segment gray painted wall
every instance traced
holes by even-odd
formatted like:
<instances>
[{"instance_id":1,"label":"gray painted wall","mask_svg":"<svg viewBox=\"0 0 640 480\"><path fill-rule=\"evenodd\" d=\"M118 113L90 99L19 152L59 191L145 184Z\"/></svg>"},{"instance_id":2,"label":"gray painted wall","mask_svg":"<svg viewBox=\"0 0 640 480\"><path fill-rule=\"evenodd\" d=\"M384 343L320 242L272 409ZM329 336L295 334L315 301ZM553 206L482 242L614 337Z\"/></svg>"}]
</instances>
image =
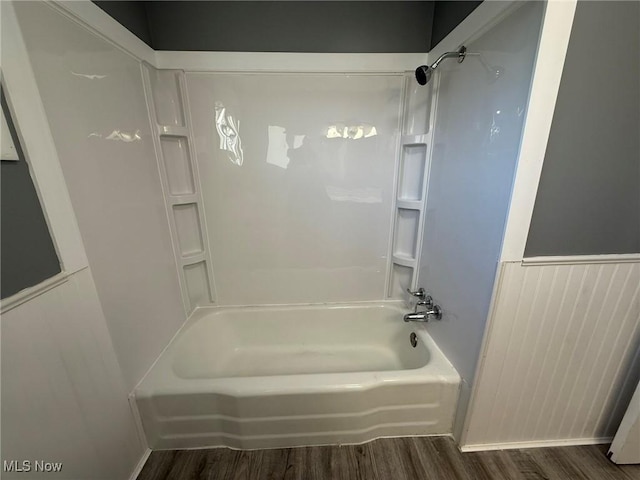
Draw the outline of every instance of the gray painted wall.
<instances>
[{"instance_id":1,"label":"gray painted wall","mask_svg":"<svg viewBox=\"0 0 640 480\"><path fill-rule=\"evenodd\" d=\"M157 50L186 50L296 52L423 52L429 50L433 2L353 1L328 2L316 1L241 1L237 2L167 1L153 1L146 4L153 46ZM188 28L175 28L176 24Z\"/></svg>"},{"instance_id":2,"label":"gray painted wall","mask_svg":"<svg viewBox=\"0 0 640 480\"><path fill-rule=\"evenodd\" d=\"M94 3L133 33L144 42L151 46L151 37L149 29L144 1L125 1L103 0L93 0Z\"/></svg>"},{"instance_id":3,"label":"gray painted wall","mask_svg":"<svg viewBox=\"0 0 640 480\"><path fill-rule=\"evenodd\" d=\"M446 0L436 0L434 6L432 35L430 45L430 49L434 48L439 42L443 39L476 8L483 2L481 1L472 1L456 0L452 1Z\"/></svg>"},{"instance_id":4,"label":"gray painted wall","mask_svg":"<svg viewBox=\"0 0 640 480\"><path fill-rule=\"evenodd\" d=\"M156 50L226 51L244 51L393 53L398 52L427 52L453 29L481 2L476 1L112 1L94 0L96 4Z\"/></svg>"},{"instance_id":5,"label":"gray painted wall","mask_svg":"<svg viewBox=\"0 0 640 480\"><path fill-rule=\"evenodd\" d=\"M640 2L579 2L570 39L568 51L526 248L524 256L634 253L640 251Z\"/></svg>"},{"instance_id":6,"label":"gray painted wall","mask_svg":"<svg viewBox=\"0 0 640 480\"><path fill-rule=\"evenodd\" d=\"M18 292L23 289L37 284L61 271L60 265L31 177L6 104L4 94L1 94L1 104L6 116L14 143L19 156L19 161L2 161L0 180L0 246L0 289L1 298L5 298Z\"/></svg>"}]
</instances>

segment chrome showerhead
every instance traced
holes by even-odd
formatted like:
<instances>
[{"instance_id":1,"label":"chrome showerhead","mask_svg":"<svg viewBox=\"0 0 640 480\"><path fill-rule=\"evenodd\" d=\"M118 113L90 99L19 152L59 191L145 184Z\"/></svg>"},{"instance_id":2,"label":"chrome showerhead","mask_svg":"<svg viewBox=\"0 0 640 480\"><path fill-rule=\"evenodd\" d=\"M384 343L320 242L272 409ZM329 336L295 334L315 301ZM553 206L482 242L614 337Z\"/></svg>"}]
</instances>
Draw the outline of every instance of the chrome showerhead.
<instances>
[{"instance_id":1,"label":"chrome showerhead","mask_svg":"<svg viewBox=\"0 0 640 480\"><path fill-rule=\"evenodd\" d=\"M431 78L433 73L433 69L429 66L423 65L417 68L415 72L415 76L417 81L420 85L425 85L429 82Z\"/></svg>"},{"instance_id":2,"label":"chrome showerhead","mask_svg":"<svg viewBox=\"0 0 640 480\"><path fill-rule=\"evenodd\" d=\"M430 80L433 74L433 71L437 68L441 61L447 58L454 58L454 57L458 59L458 63L462 63L466 55L466 47L461 46L458 51L454 52L447 52L441 55L431 66L423 65L417 68L415 72L417 82L421 85L426 85Z\"/></svg>"}]
</instances>

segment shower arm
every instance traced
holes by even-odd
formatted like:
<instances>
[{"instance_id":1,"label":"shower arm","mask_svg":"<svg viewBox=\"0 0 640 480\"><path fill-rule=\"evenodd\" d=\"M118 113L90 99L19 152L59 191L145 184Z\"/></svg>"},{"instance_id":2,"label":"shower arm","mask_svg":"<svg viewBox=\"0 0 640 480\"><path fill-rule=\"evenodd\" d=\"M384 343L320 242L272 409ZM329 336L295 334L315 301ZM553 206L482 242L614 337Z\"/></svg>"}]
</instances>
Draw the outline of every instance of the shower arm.
<instances>
[{"instance_id":1,"label":"shower arm","mask_svg":"<svg viewBox=\"0 0 640 480\"><path fill-rule=\"evenodd\" d=\"M457 51L453 52L448 52L444 53L430 66L422 65L416 68L415 75L417 82L421 85L426 85L431 78L433 73L444 59L451 58L457 58L458 63L462 63L465 58L466 54L466 46L461 46Z\"/></svg>"},{"instance_id":2,"label":"shower arm","mask_svg":"<svg viewBox=\"0 0 640 480\"><path fill-rule=\"evenodd\" d=\"M455 52L447 52L443 54L439 57L435 61L431 66L432 69L436 69L441 62L445 59L450 58L458 58L458 63L462 63L466 55L466 47L461 46L459 50Z\"/></svg>"}]
</instances>

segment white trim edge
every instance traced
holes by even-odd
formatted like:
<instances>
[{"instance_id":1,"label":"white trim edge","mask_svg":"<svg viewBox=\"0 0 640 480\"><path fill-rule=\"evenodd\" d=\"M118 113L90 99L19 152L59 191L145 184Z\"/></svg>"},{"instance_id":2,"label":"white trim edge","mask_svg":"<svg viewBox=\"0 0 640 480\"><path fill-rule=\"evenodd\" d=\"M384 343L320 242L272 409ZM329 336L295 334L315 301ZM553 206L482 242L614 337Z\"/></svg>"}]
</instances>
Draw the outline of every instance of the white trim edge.
<instances>
[{"instance_id":1,"label":"white trim edge","mask_svg":"<svg viewBox=\"0 0 640 480\"><path fill-rule=\"evenodd\" d=\"M523 266L568 265L595 264L639 263L640 263L640 253L634 253L632 254L615 254L593 255L559 256L545 256L524 258L521 262Z\"/></svg>"},{"instance_id":2,"label":"white trim edge","mask_svg":"<svg viewBox=\"0 0 640 480\"><path fill-rule=\"evenodd\" d=\"M493 319L498 305L498 301L503 285L503 279L505 272L505 262L499 262L497 266L496 270L491 299L481 345L480 351L471 385L471 390L469 400L467 405L465 411L459 414L464 415L459 445L465 445L471 419L472 409L476 399L478 387L483 376L484 363L487 352L489 342L493 329Z\"/></svg>"},{"instance_id":3,"label":"white trim edge","mask_svg":"<svg viewBox=\"0 0 640 480\"><path fill-rule=\"evenodd\" d=\"M532 81L527 114L524 126L508 215L500 261L519 261L523 258L551 127L576 8L577 0L550 0L546 6Z\"/></svg>"},{"instance_id":4,"label":"white trim edge","mask_svg":"<svg viewBox=\"0 0 640 480\"><path fill-rule=\"evenodd\" d=\"M478 444L464 445L460 446L460 452L471 452L514 449L553 447L577 446L606 444L612 442L612 437L595 437L593 438L561 439L555 440L546 440L523 442L494 443L490 444Z\"/></svg>"},{"instance_id":5,"label":"white trim edge","mask_svg":"<svg viewBox=\"0 0 640 480\"><path fill-rule=\"evenodd\" d=\"M50 5L76 23L91 30L95 34L102 36L105 40L123 50L137 59L146 61L154 66L156 62L155 56L156 52L153 49L92 2L88 1L66 0L50 0Z\"/></svg>"},{"instance_id":6,"label":"white trim edge","mask_svg":"<svg viewBox=\"0 0 640 480\"><path fill-rule=\"evenodd\" d=\"M327 53L273 52L228 52L156 51L91 2L87 1L61 0L50 0L50 5L62 14L83 27L88 29L138 60L144 61L158 69L173 69L189 71L216 72L284 72L361 73L401 73L414 70L417 66L428 63L428 53Z\"/></svg>"},{"instance_id":7,"label":"white trim edge","mask_svg":"<svg viewBox=\"0 0 640 480\"><path fill-rule=\"evenodd\" d=\"M4 314L8 311L39 296L52 289L68 281L69 274L63 271L33 286L24 289L11 296L0 300L0 313Z\"/></svg>"},{"instance_id":8,"label":"white trim edge","mask_svg":"<svg viewBox=\"0 0 640 480\"><path fill-rule=\"evenodd\" d=\"M140 444L144 450L144 452L133 470L129 480L137 480L137 478L141 472L152 451L149 447L145 436L141 418L135 399L134 393L133 392L128 395L128 401L134 420L136 432Z\"/></svg>"},{"instance_id":9,"label":"white trim edge","mask_svg":"<svg viewBox=\"0 0 640 480\"><path fill-rule=\"evenodd\" d=\"M130 478L129 476L129 480L136 480L140 474L144 467L152 451L151 449L147 448L146 450L141 457L138 463L132 472Z\"/></svg>"},{"instance_id":10,"label":"white trim edge","mask_svg":"<svg viewBox=\"0 0 640 480\"><path fill-rule=\"evenodd\" d=\"M13 3L1 1L0 5L2 9L3 23L2 77L7 101L26 160L29 165L32 178L63 271L70 275L88 266L88 262L77 222L45 111L19 25Z\"/></svg>"},{"instance_id":11,"label":"white trim edge","mask_svg":"<svg viewBox=\"0 0 640 480\"><path fill-rule=\"evenodd\" d=\"M157 51L155 67L159 69L175 69L193 72L289 72L354 73L402 73L408 70L413 71L417 66L427 63L427 54L417 53L304 53L282 52L191 52Z\"/></svg>"},{"instance_id":12,"label":"white trim edge","mask_svg":"<svg viewBox=\"0 0 640 480\"><path fill-rule=\"evenodd\" d=\"M469 42L481 35L503 18L503 15L518 3L518 0L502 0L498 1L489 1L483 2L465 19L457 26L429 52L429 60L437 58L442 54L448 51L458 50L459 46Z\"/></svg>"},{"instance_id":13,"label":"white trim edge","mask_svg":"<svg viewBox=\"0 0 640 480\"><path fill-rule=\"evenodd\" d=\"M136 430L139 442L142 448L148 449L149 447L144 430L141 417L136 402L135 397L135 393L131 391L128 395L127 399L134 419ZM154 362L154 364L157 362L157 358Z\"/></svg>"}]
</instances>

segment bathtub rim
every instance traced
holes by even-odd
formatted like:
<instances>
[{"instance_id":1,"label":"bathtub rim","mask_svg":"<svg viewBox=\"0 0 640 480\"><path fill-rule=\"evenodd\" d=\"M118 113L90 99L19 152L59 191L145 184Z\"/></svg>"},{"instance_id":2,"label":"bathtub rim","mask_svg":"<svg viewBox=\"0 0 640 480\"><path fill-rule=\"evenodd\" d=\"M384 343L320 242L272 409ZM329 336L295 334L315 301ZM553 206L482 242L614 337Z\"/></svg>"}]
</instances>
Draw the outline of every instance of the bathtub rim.
<instances>
[{"instance_id":1,"label":"bathtub rim","mask_svg":"<svg viewBox=\"0 0 640 480\"><path fill-rule=\"evenodd\" d=\"M461 377L430 335L426 323L413 323L412 328L428 350L430 358L427 364L419 368L400 370L344 372L209 378L183 378L176 375L172 369L173 355L179 337L194 323L210 315L219 315L229 310L242 311L314 309L319 310L330 308L366 308L379 307L398 311L398 321L402 323L402 316L407 310L403 301L397 300L373 301L324 303L223 306L219 305L198 307L185 321L134 389L133 396L141 399L159 395L183 395L203 393L245 397L297 394L312 394L351 391L364 391L387 385L399 384L404 385L435 383L460 384Z\"/></svg>"}]
</instances>

